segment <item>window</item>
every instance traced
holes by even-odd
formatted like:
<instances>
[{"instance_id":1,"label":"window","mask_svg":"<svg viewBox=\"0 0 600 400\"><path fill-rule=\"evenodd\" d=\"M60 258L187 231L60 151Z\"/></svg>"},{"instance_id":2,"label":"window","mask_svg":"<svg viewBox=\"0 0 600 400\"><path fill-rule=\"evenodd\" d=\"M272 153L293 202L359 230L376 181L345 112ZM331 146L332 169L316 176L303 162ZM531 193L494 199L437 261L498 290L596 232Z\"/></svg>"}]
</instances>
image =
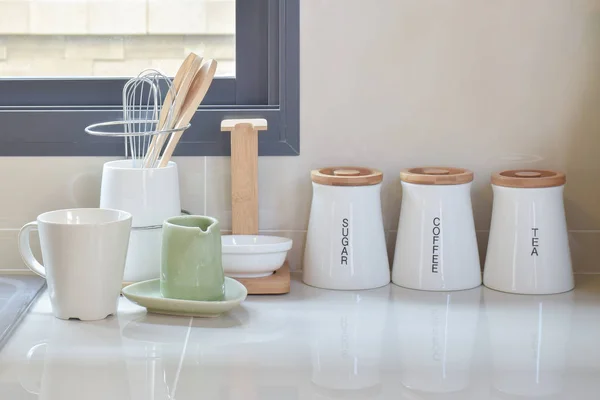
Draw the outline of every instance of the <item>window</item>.
<instances>
[{"instance_id":1,"label":"window","mask_svg":"<svg viewBox=\"0 0 600 400\"><path fill-rule=\"evenodd\" d=\"M0 156L124 156L122 139L110 139L86 135L83 128L92 123L120 119L121 89L128 78L149 67L156 67L172 75L190 50L219 62L217 76L174 155L229 155L229 135L220 131L220 121L227 118L267 118L270 129L259 136L259 154L264 155L297 155L299 151L299 113L298 72L299 0L42 0L14 1L0 0L0 143Z\"/></svg>"}]
</instances>

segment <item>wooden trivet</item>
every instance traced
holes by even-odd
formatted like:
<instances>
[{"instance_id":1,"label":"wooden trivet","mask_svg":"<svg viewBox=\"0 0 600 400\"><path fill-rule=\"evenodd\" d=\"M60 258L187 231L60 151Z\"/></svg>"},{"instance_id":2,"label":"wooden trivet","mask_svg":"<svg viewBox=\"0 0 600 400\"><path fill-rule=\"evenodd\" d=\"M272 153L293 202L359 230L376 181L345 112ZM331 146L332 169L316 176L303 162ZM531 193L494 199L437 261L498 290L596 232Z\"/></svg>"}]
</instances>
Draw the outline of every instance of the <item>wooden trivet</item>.
<instances>
[{"instance_id":1,"label":"wooden trivet","mask_svg":"<svg viewBox=\"0 0 600 400\"><path fill-rule=\"evenodd\" d=\"M266 277L254 278L234 278L245 286L248 291L248 294L284 294L290 292L290 273L288 260L286 261L282 267L271 275Z\"/></svg>"}]
</instances>

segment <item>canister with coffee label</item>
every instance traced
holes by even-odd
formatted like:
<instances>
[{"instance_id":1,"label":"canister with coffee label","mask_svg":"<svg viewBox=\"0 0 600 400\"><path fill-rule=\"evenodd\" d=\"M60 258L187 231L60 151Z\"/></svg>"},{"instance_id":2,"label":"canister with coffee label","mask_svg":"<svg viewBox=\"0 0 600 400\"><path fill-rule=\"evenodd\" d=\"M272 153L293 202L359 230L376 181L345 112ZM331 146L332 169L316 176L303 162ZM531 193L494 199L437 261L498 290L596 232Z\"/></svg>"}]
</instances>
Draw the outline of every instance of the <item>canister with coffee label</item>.
<instances>
[{"instance_id":1,"label":"canister with coffee label","mask_svg":"<svg viewBox=\"0 0 600 400\"><path fill-rule=\"evenodd\" d=\"M382 172L371 168L357 167L330 167L312 171L311 176L313 188L313 195L303 265L303 280L306 284L321 288L347 290L370 289L387 285L390 281L390 271L386 247L380 195L383 176Z\"/></svg>"},{"instance_id":2,"label":"canister with coffee label","mask_svg":"<svg viewBox=\"0 0 600 400\"><path fill-rule=\"evenodd\" d=\"M473 172L462 168L446 167L420 167L401 170L402 199L392 276L393 282L400 286L413 289L437 291L446 291L470 289L481 285L481 271L470 194Z\"/></svg>"},{"instance_id":3,"label":"canister with coffee label","mask_svg":"<svg viewBox=\"0 0 600 400\"><path fill-rule=\"evenodd\" d=\"M489 288L505 292L520 294L551 294L565 292L573 289L574 283L564 208L563 194L566 177L564 173L550 170L524 169L502 171L492 175L491 181L494 195L492 216L484 274L484 284Z\"/></svg>"}]
</instances>

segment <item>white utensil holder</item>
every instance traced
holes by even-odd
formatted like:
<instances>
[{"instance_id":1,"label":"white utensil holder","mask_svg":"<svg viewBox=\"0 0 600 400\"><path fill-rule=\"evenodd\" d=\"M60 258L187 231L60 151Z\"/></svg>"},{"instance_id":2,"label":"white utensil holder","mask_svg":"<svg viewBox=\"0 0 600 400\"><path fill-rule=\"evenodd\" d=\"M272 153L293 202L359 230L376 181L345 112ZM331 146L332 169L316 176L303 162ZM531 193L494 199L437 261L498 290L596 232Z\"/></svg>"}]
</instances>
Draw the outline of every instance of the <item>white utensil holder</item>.
<instances>
[{"instance_id":1,"label":"white utensil holder","mask_svg":"<svg viewBox=\"0 0 600 400\"><path fill-rule=\"evenodd\" d=\"M120 160L104 163L101 188L100 207L122 210L131 213L133 217L131 234L124 276L124 282L133 282L158 278L160 274L160 254L162 230L162 224L165 219L181 214L178 174L177 165L171 161L165 168L145 168L133 167L133 160Z\"/></svg>"}]
</instances>

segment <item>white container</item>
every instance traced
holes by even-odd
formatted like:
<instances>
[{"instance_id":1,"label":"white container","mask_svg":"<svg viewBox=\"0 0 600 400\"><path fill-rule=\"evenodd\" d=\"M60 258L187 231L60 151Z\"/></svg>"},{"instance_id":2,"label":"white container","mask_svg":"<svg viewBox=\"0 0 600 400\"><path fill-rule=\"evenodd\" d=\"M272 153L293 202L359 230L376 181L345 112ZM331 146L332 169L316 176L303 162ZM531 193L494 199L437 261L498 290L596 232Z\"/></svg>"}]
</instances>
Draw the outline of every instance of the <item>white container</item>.
<instances>
[{"instance_id":1,"label":"white container","mask_svg":"<svg viewBox=\"0 0 600 400\"><path fill-rule=\"evenodd\" d=\"M132 228L131 232L124 276L123 281L128 283L154 279L160 277L160 262L162 239L162 226L157 227L143 228Z\"/></svg>"},{"instance_id":2,"label":"white container","mask_svg":"<svg viewBox=\"0 0 600 400\"><path fill-rule=\"evenodd\" d=\"M226 276L237 278L255 278L268 276L280 268L284 263L288 252L292 247L293 241L288 238L259 235L225 235L221 237L222 241L222 258L223 268Z\"/></svg>"},{"instance_id":3,"label":"white container","mask_svg":"<svg viewBox=\"0 0 600 400\"><path fill-rule=\"evenodd\" d=\"M134 282L158 278L160 274L160 255L162 231L162 224L165 219L181 214L179 186L177 165L173 162L169 162L165 168L141 168L132 166L132 160L119 160L105 163L103 169L100 203L100 207L123 210L132 214L133 218L131 235L124 276L124 282Z\"/></svg>"},{"instance_id":4,"label":"white container","mask_svg":"<svg viewBox=\"0 0 600 400\"><path fill-rule=\"evenodd\" d=\"M484 272L484 284L491 289L518 294L556 294L574 289L574 284L563 199L563 191L566 178L563 173L543 170L509 170L492 175L492 184L494 199L490 232Z\"/></svg>"},{"instance_id":5,"label":"white container","mask_svg":"<svg viewBox=\"0 0 600 400\"><path fill-rule=\"evenodd\" d=\"M165 168L132 168L132 160L119 160L105 163L103 169L100 203L99 207L117 209L129 212L133 215L132 227L147 227L161 225L165 219L179 215L181 211L177 164L170 162Z\"/></svg>"},{"instance_id":6,"label":"white container","mask_svg":"<svg viewBox=\"0 0 600 400\"><path fill-rule=\"evenodd\" d=\"M382 217L380 194L383 175L380 171L358 167L334 167L312 171L313 195L303 266L303 281L309 285L322 288L346 290L369 289L387 285L390 281L390 273Z\"/></svg>"},{"instance_id":7,"label":"white container","mask_svg":"<svg viewBox=\"0 0 600 400\"><path fill-rule=\"evenodd\" d=\"M402 200L392 277L392 281L397 285L413 289L436 291L446 291L470 289L481 285L481 271L470 194L473 172L458 168L412 168L401 171L402 189Z\"/></svg>"}]
</instances>

